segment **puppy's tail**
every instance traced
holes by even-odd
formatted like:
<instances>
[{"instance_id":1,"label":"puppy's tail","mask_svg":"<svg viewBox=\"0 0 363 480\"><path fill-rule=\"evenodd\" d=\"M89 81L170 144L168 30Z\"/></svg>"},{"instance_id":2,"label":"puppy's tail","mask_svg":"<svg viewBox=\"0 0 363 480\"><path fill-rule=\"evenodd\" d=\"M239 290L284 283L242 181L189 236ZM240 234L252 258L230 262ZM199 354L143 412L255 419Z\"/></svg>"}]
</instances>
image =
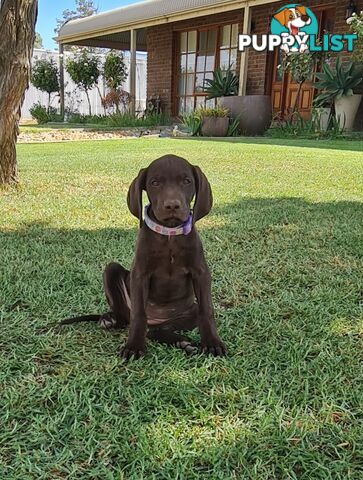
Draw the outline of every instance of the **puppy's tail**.
<instances>
[{"instance_id":1,"label":"puppy's tail","mask_svg":"<svg viewBox=\"0 0 363 480\"><path fill-rule=\"evenodd\" d=\"M102 315L84 315L86 316L82 316L71 318L66 319L61 321L58 325L67 325L84 322L97 322L100 320L101 316Z\"/></svg>"}]
</instances>

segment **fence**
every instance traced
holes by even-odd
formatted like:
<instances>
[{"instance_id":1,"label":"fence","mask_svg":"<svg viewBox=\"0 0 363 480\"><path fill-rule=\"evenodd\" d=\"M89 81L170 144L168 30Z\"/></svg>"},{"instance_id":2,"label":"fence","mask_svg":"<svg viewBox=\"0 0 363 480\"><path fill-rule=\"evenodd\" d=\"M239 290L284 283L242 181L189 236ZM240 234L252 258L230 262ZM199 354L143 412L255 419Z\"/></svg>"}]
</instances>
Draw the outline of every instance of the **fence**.
<instances>
[{"instance_id":1,"label":"fence","mask_svg":"<svg viewBox=\"0 0 363 480\"><path fill-rule=\"evenodd\" d=\"M85 93L76 87L65 70L64 74L65 92L65 109L76 111L81 114L89 114L88 102ZM136 111L143 111L146 107L146 90L147 68L147 59L145 54L138 54L137 58L136 77ZM39 102L46 106L48 102L48 95L40 91L31 84L26 93L22 109L22 120L31 118L29 110L33 104ZM93 114L99 115L104 113L98 89L94 88L89 93ZM52 59L59 65L59 53L55 51L50 51L35 49L33 55L33 63L38 59ZM98 84L101 94L104 95L106 91L104 79L100 77ZM59 108L59 96L55 94L52 97L52 106ZM129 77L124 84L123 89L129 92ZM72 54L65 51L64 58L65 63ZM129 57L125 54L125 62L127 67L129 67ZM102 64L106 56L100 54L100 60Z\"/></svg>"}]
</instances>

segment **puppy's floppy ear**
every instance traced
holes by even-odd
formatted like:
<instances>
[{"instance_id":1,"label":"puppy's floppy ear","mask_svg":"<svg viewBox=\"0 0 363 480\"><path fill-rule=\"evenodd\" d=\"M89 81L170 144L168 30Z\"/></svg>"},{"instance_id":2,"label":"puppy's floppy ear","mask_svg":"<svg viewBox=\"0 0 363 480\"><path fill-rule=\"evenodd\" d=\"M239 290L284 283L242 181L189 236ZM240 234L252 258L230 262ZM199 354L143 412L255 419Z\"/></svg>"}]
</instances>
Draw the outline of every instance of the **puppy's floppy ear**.
<instances>
[{"instance_id":1,"label":"puppy's floppy ear","mask_svg":"<svg viewBox=\"0 0 363 480\"><path fill-rule=\"evenodd\" d=\"M142 193L146 188L146 179L147 169L145 168L141 169L138 175L132 182L129 188L127 197L127 201L128 207L130 211L133 215L139 219L140 223L140 229L142 225Z\"/></svg>"},{"instance_id":2,"label":"puppy's floppy ear","mask_svg":"<svg viewBox=\"0 0 363 480\"><path fill-rule=\"evenodd\" d=\"M282 25L286 27L287 27L287 23L289 18L290 11L286 8L274 15L274 18Z\"/></svg>"},{"instance_id":3,"label":"puppy's floppy ear","mask_svg":"<svg viewBox=\"0 0 363 480\"><path fill-rule=\"evenodd\" d=\"M295 7L295 9L302 15L307 15L307 14L305 6L299 6L301 5Z\"/></svg>"},{"instance_id":4,"label":"puppy's floppy ear","mask_svg":"<svg viewBox=\"0 0 363 480\"><path fill-rule=\"evenodd\" d=\"M193 223L194 223L208 214L212 208L213 200L211 188L206 176L205 175L198 166L193 166L193 170L196 188L196 194L195 201L193 209Z\"/></svg>"}]
</instances>

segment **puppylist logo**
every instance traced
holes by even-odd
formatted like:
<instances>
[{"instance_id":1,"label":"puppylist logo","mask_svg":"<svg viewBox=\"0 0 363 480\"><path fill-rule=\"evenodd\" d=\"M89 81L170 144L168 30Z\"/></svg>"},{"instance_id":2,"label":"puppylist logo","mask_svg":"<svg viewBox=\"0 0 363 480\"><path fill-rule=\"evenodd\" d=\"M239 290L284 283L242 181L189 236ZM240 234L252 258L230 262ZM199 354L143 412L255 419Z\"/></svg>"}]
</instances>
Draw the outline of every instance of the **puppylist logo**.
<instances>
[{"instance_id":1,"label":"puppylist logo","mask_svg":"<svg viewBox=\"0 0 363 480\"><path fill-rule=\"evenodd\" d=\"M271 20L270 27L271 34L254 35L247 35L243 34L239 36L239 50L243 52L246 48L250 47L257 51L273 51L276 47L280 47L285 53L296 52L314 51L331 52L339 52L343 50L345 45L348 52L353 52L354 42L357 38L357 34L330 34L324 33L319 38L318 34L319 28L318 22L314 14L310 8L297 4L289 4L276 11Z\"/></svg>"}]
</instances>

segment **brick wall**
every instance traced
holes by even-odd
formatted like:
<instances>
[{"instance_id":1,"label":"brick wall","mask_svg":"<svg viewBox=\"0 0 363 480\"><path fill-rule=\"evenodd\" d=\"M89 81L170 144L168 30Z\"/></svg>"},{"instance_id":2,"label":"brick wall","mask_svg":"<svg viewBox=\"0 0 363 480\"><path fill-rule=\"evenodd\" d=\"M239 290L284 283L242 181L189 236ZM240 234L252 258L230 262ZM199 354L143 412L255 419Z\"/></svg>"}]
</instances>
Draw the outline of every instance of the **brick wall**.
<instances>
[{"instance_id":1,"label":"brick wall","mask_svg":"<svg viewBox=\"0 0 363 480\"><path fill-rule=\"evenodd\" d=\"M172 23L148 29L147 34L148 65L147 70L147 96L154 95L160 95L164 109L169 114L171 113L172 97L173 54L173 32Z\"/></svg>"},{"instance_id":2,"label":"brick wall","mask_svg":"<svg viewBox=\"0 0 363 480\"><path fill-rule=\"evenodd\" d=\"M243 9L203 17L149 28L147 32L148 62L148 68L147 89L148 95L157 94L161 96L165 111L170 114L174 114L173 107L175 93L173 82L174 61L176 53L173 43L178 31L203 26L238 22L242 31L243 17ZM269 63L267 52L257 52L250 49L248 53L247 86L247 94L266 94ZM264 34L269 32L270 19L277 9L285 5L286 1L253 7L252 11L253 33L258 34ZM311 0L302 4L312 8L321 6L325 4L336 8L334 31L338 33L344 33L349 31L345 18L345 9L348 1L333 1ZM359 12L363 7L363 0L360 0L357 4ZM361 111L359 115L362 119L363 125L363 105L361 105ZM239 70L239 55L237 69Z\"/></svg>"},{"instance_id":3,"label":"brick wall","mask_svg":"<svg viewBox=\"0 0 363 480\"><path fill-rule=\"evenodd\" d=\"M247 94L262 94L266 93L266 80L267 74L266 70L269 66L267 57L268 53L264 52L257 52L251 49L248 54L249 59L248 63ZM269 32L269 27L271 16L288 2L285 1L265 5L257 6L252 9L252 21L255 27L253 33L258 34L264 34ZM314 7L320 7L326 4L334 8L334 2L336 10L335 17L334 32L339 33L347 33L349 29L345 19L345 10L348 2L342 1L331 2L329 1L315 0L303 2L303 5L311 7L314 12ZM363 0L361 0L358 10L363 9ZM349 58L349 52L344 57Z\"/></svg>"}]
</instances>

